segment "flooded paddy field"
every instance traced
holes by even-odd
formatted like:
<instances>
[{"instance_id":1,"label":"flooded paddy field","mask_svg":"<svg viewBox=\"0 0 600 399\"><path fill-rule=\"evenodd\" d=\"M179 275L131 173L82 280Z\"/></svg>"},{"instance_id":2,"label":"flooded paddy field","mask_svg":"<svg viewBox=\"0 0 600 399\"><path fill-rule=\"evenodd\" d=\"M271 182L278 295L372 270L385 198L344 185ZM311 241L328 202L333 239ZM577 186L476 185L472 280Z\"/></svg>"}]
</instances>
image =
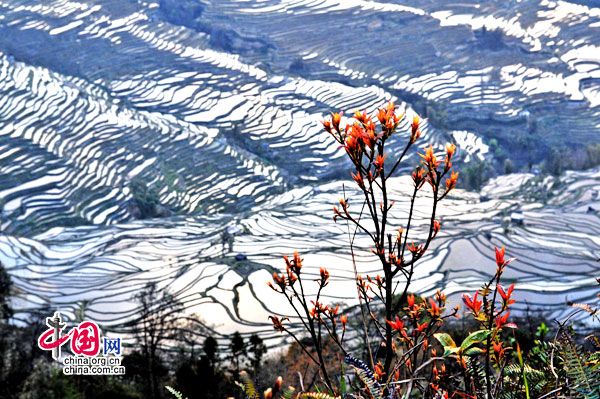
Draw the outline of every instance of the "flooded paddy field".
<instances>
[{"instance_id":1,"label":"flooded paddy field","mask_svg":"<svg viewBox=\"0 0 600 399\"><path fill-rule=\"evenodd\" d=\"M493 271L493 246L506 245L508 254L517 258L505 276L516 283L520 309L544 309L552 318L566 315L566 301L585 302L594 298L600 267L600 170L593 166L580 171L560 170L557 177L547 177L537 169L557 151L575 158L600 139L600 10L595 2L537 1L508 2L360 1L331 0L207 1L52 1L0 0L0 258L17 286L16 319L24 319L43 309L59 309L70 316L84 304L86 315L114 331L124 331L138 309L130 298L150 280L171 291L210 328L223 337L234 330L274 337L266 315L290 312L266 285L272 272L283 267L281 256L297 249L304 254L307 274L328 266L334 277L327 291L330 301L357 304L345 224L333 224L331 208L346 190L352 201L349 167L336 144L318 124L331 110L373 110L392 98L410 116L416 113L427 119L421 144L457 143L461 170L485 161L497 176L478 189L464 186L440 206L444 230L418 269L414 289L424 294L443 288L455 301L459 293L476 290ZM366 241L359 236L358 272L375 274L377 266L366 250ZM399 210L407 209L409 180L398 176L393 193ZM236 232L230 248L222 242L225 231ZM419 161L414 151L405 165L404 173ZM399 211L393 224L401 226L406 215ZM392 146L399 149L406 137L400 135ZM426 218L428 202L423 198L422 217ZM504 174L507 159L514 173Z\"/></svg>"}]
</instances>

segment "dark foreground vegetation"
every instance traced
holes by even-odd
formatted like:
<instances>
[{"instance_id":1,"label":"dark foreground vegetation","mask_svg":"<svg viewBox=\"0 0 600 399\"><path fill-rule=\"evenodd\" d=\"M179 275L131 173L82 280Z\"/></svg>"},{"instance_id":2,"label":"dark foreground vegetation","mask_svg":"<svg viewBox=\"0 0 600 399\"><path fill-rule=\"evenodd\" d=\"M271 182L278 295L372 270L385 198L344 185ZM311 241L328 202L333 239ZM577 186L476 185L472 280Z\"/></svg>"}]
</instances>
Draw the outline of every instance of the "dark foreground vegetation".
<instances>
[{"instance_id":1,"label":"dark foreground vegetation","mask_svg":"<svg viewBox=\"0 0 600 399\"><path fill-rule=\"evenodd\" d=\"M569 304L578 320L585 314L587 324L576 325L570 320L546 320L532 312L527 317L511 315L516 284L504 284L503 274L516 260L508 258L504 248L495 248L495 262L490 262L490 277L478 291L462 295L463 306L450 307L443 291L427 298L412 294L411 283L422 258L443 228L437 211L457 185L459 175L451 164L457 148L450 143L441 151L425 146L411 175L413 186L409 209L397 210L388 190L404 158L421 136L419 117L413 119L405 136L396 131L404 118L391 102L374 116L358 112L344 124L340 113L322 123L343 149L354 167L351 175L361 194L356 198L346 198L346 192L332 211L334 222L346 225L348 233L348 252L352 255L359 306L348 308L323 301L330 284L330 272L323 267L316 278L304 272L302 255L296 253L284 259L285 273L274 273L269 286L288 303L292 320L277 314L270 317L274 329L288 338L288 346L269 353L260 336L235 334L218 342L196 317L183 315L182 304L167 291L151 283L134 298L142 308L138 318L125 327L135 336L138 345L126 352L123 363L127 371L126 376L67 376L35 345L50 309L24 323L11 322L10 297L14 291L7 272L0 268L0 398L251 398L409 398L600 398L600 337L587 327L600 323L598 304ZM356 236L369 239L371 254L380 264L379 274L359 275L354 261ZM405 147L398 153L386 152L386 143L391 139L405 140ZM404 220L403 226L392 226L390 220ZM315 296L304 295L313 284ZM400 219L391 218L396 211L405 216Z\"/></svg>"}]
</instances>

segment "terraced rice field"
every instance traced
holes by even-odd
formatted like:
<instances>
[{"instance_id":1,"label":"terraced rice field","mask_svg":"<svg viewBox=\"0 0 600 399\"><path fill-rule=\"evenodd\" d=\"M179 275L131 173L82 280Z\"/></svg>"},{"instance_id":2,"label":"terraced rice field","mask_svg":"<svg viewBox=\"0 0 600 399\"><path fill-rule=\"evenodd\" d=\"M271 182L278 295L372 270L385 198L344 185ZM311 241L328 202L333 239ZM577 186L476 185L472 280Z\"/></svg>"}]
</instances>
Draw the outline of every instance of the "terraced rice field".
<instances>
[{"instance_id":1,"label":"terraced rice field","mask_svg":"<svg viewBox=\"0 0 600 399\"><path fill-rule=\"evenodd\" d=\"M0 0L0 258L18 286L17 320L43 309L58 308L70 316L85 303L86 315L114 331L124 331L137 309L131 297L150 280L168 288L218 336L238 330L274 337L266 315L289 312L265 285L272 271L282 267L281 256L300 249L311 273L326 265L335 277L328 289L330 300L356 304L346 226L333 224L331 209L345 189L352 200L347 164L333 140L320 130L319 121L332 110L375 109L391 98L407 111L429 117L421 143L457 142L463 167L499 156L490 145L492 139L519 168L546 155L552 146L581 146L600 142L600 12L597 4L560 1L474 2L323 0L211 1L54 1ZM516 282L522 310L542 308L555 318L565 314L567 300L584 301L593 298L600 269L600 168L545 178L525 172L497 177L478 192L460 190L441 207L444 232L418 269L415 290L427 294L439 287L454 295L478 288L493 269L492 246L506 244L509 254L518 258L507 275ZM158 201L156 218L139 220L135 183L154 189ZM394 193L399 209L406 209L409 181L399 176ZM359 272L374 274L377 266L365 251L359 257ZM237 230L232 249L222 245L222 233ZM402 225L405 215L399 211L393 223ZM419 161L413 152L406 168ZM367 246L362 236L357 246Z\"/></svg>"}]
</instances>

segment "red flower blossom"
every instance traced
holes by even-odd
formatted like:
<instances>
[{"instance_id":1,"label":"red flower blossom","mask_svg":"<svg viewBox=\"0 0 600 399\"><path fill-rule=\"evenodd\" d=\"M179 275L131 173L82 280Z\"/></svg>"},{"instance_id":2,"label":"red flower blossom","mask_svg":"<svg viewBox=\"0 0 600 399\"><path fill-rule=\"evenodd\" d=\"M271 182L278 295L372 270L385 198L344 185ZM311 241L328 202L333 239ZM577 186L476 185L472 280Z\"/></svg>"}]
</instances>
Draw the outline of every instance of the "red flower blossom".
<instances>
[{"instance_id":1,"label":"red flower blossom","mask_svg":"<svg viewBox=\"0 0 600 399\"><path fill-rule=\"evenodd\" d=\"M478 295L477 291L472 298L468 294L464 294L463 297L463 301L465 304L473 313L478 314L480 311L483 303L482 301L477 299Z\"/></svg>"},{"instance_id":2,"label":"red flower blossom","mask_svg":"<svg viewBox=\"0 0 600 399\"><path fill-rule=\"evenodd\" d=\"M404 330L404 324L402 320L400 320L398 316L396 316L394 321L386 320L387 323L392 329L400 332Z\"/></svg>"},{"instance_id":3,"label":"red flower blossom","mask_svg":"<svg viewBox=\"0 0 600 399\"><path fill-rule=\"evenodd\" d=\"M501 328L506 324L507 324L507 321L510 314L510 312L506 312L505 314L501 316L497 316L495 320L496 327L500 329Z\"/></svg>"},{"instance_id":4,"label":"red flower blossom","mask_svg":"<svg viewBox=\"0 0 600 399\"><path fill-rule=\"evenodd\" d=\"M415 303L415 295L413 294L409 294L407 297L407 303L409 308L410 308L414 307Z\"/></svg>"},{"instance_id":5,"label":"red flower blossom","mask_svg":"<svg viewBox=\"0 0 600 399\"><path fill-rule=\"evenodd\" d=\"M506 292L504 290L502 286L498 284L498 292L502 298L507 307L508 306L514 303L515 303L515 299L510 299L514 289L514 284L513 282L508 288Z\"/></svg>"},{"instance_id":6,"label":"red flower blossom","mask_svg":"<svg viewBox=\"0 0 600 399\"><path fill-rule=\"evenodd\" d=\"M437 220L435 220L433 225L433 229L434 237L438 234L441 228L441 223Z\"/></svg>"},{"instance_id":7,"label":"red flower blossom","mask_svg":"<svg viewBox=\"0 0 600 399\"><path fill-rule=\"evenodd\" d=\"M413 243L409 244L407 248L413 255L413 256L422 253L423 249L423 244L416 245L413 241Z\"/></svg>"},{"instance_id":8,"label":"red flower blossom","mask_svg":"<svg viewBox=\"0 0 600 399\"><path fill-rule=\"evenodd\" d=\"M441 314L441 309L435 301L431 298L429 298L430 307L428 311L431 315L433 317L439 317Z\"/></svg>"},{"instance_id":9,"label":"red flower blossom","mask_svg":"<svg viewBox=\"0 0 600 399\"><path fill-rule=\"evenodd\" d=\"M503 342L494 342L493 345L493 349L496 355L496 358L499 359L503 358L505 352L505 348L503 348L502 343Z\"/></svg>"},{"instance_id":10,"label":"red flower blossom","mask_svg":"<svg viewBox=\"0 0 600 399\"><path fill-rule=\"evenodd\" d=\"M383 366L380 361L375 365L374 370L374 376L376 380L381 380L386 373L385 374Z\"/></svg>"},{"instance_id":11,"label":"red flower blossom","mask_svg":"<svg viewBox=\"0 0 600 399\"><path fill-rule=\"evenodd\" d=\"M505 261L505 247L503 246L500 248L495 247L495 254L497 266L500 268L504 266L506 262Z\"/></svg>"},{"instance_id":12,"label":"red flower blossom","mask_svg":"<svg viewBox=\"0 0 600 399\"><path fill-rule=\"evenodd\" d=\"M269 316L268 318L272 321L273 325L273 326L276 331L283 332L285 331L285 327L283 325L283 321L287 319L285 318L284 318L280 320L278 317L274 316Z\"/></svg>"}]
</instances>

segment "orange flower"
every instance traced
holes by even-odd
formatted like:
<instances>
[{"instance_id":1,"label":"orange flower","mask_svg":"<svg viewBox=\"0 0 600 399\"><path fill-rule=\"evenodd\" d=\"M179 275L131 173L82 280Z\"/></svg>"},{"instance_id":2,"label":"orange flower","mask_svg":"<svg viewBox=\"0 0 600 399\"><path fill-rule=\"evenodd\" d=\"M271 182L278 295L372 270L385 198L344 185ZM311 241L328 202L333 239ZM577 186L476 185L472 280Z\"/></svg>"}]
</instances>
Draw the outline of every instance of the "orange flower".
<instances>
[{"instance_id":1,"label":"orange flower","mask_svg":"<svg viewBox=\"0 0 600 399\"><path fill-rule=\"evenodd\" d=\"M354 115L354 118L358 121L364 124L368 121L370 120L370 118L367 114L366 111L363 111L362 113L358 110L357 110Z\"/></svg>"},{"instance_id":2,"label":"orange flower","mask_svg":"<svg viewBox=\"0 0 600 399\"><path fill-rule=\"evenodd\" d=\"M386 107L388 108L386 109L388 113L393 113L395 109L395 103L393 101L389 101Z\"/></svg>"},{"instance_id":3,"label":"orange flower","mask_svg":"<svg viewBox=\"0 0 600 399\"><path fill-rule=\"evenodd\" d=\"M383 133L389 135L397 126L403 115L395 115L395 105L391 100L385 108L381 108L378 110L377 117L382 127L385 131L387 132Z\"/></svg>"},{"instance_id":4,"label":"orange flower","mask_svg":"<svg viewBox=\"0 0 600 399\"><path fill-rule=\"evenodd\" d=\"M419 166L412 173L412 178L415 185L415 187L419 188L424 182L425 180L425 170Z\"/></svg>"},{"instance_id":5,"label":"orange flower","mask_svg":"<svg viewBox=\"0 0 600 399\"><path fill-rule=\"evenodd\" d=\"M418 115L413 116L413 120L411 125L411 129L410 142L413 143L421 136L421 131L419 128L420 120Z\"/></svg>"},{"instance_id":6,"label":"orange flower","mask_svg":"<svg viewBox=\"0 0 600 399\"><path fill-rule=\"evenodd\" d=\"M323 126L325 130L326 131L331 134L332 133L332 129L331 122L327 120L323 121L322 122Z\"/></svg>"},{"instance_id":7,"label":"orange flower","mask_svg":"<svg viewBox=\"0 0 600 399\"><path fill-rule=\"evenodd\" d=\"M290 286L294 286L293 285L298 278L296 276L291 268L287 268L288 279L288 283Z\"/></svg>"},{"instance_id":8,"label":"orange flower","mask_svg":"<svg viewBox=\"0 0 600 399\"><path fill-rule=\"evenodd\" d=\"M333 218L334 222L336 222L338 217L340 217L342 216L339 210L336 206L333 206L334 217Z\"/></svg>"},{"instance_id":9,"label":"orange flower","mask_svg":"<svg viewBox=\"0 0 600 399\"><path fill-rule=\"evenodd\" d=\"M456 187L457 181L459 174L458 172L454 172L453 170L450 177L446 179L446 183L445 181L446 187L446 191L448 192Z\"/></svg>"},{"instance_id":10,"label":"orange flower","mask_svg":"<svg viewBox=\"0 0 600 399\"><path fill-rule=\"evenodd\" d=\"M434 150L432 146L430 145L429 147L425 149L425 154L419 154L423 159L424 164L427 166L430 171L437 169L440 163L437 159L436 155L434 154Z\"/></svg>"},{"instance_id":11,"label":"orange flower","mask_svg":"<svg viewBox=\"0 0 600 399\"><path fill-rule=\"evenodd\" d=\"M439 317L441 314L441 309L435 301L431 298L429 298L430 308L428 311L431 315L433 317Z\"/></svg>"},{"instance_id":12,"label":"orange flower","mask_svg":"<svg viewBox=\"0 0 600 399\"><path fill-rule=\"evenodd\" d=\"M339 312L340 306L339 304L335 306L335 308L330 306L329 308L329 312L332 317L336 317Z\"/></svg>"},{"instance_id":13,"label":"orange flower","mask_svg":"<svg viewBox=\"0 0 600 399\"><path fill-rule=\"evenodd\" d=\"M340 321L342 325L342 326L345 330L346 326L348 319L347 315L341 315L340 317Z\"/></svg>"},{"instance_id":14,"label":"orange flower","mask_svg":"<svg viewBox=\"0 0 600 399\"><path fill-rule=\"evenodd\" d=\"M294 266L298 271L302 268L302 264L303 260L304 259L300 258L298 251L295 251L293 257L293 262Z\"/></svg>"},{"instance_id":15,"label":"orange flower","mask_svg":"<svg viewBox=\"0 0 600 399\"><path fill-rule=\"evenodd\" d=\"M388 113L385 108L381 108L379 109L378 110L377 117L381 125L385 126L387 122L388 118Z\"/></svg>"},{"instance_id":16,"label":"orange flower","mask_svg":"<svg viewBox=\"0 0 600 399\"><path fill-rule=\"evenodd\" d=\"M344 147L347 153L355 164L358 164L361 160L363 151L364 151L365 142L369 142L369 144L374 144L375 140L374 132L367 133L361 124L357 122L352 125L348 128L348 126L346 127L347 133L345 138Z\"/></svg>"},{"instance_id":17,"label":"orange flower","mask_svg":"<svg viewBox=\"0 0 600 399\"><path fill-rule=\"evenodd\" d=\"M283 321L287 319L284 318L280 320L278 317L274 316L269 316L268 318L272 321L273 325L273 326L276 331L283 332L285 331L285 327L283 325Z\"/></svg>"},{"instance_id":18,"label":"orange flower","mask_svg":"<svg viewBox=\"0 0 600 399\"><path fill-rule=\"evenodd\" d=\"M341 113L333 113L332 116L332 124L336 131L340 132L340 131Z\"/></svg>"},{"instance_id":19,"label":"orange flower","mask_svg":"<svg viewBox=\"0 0 600 399\"><path fill-rule=\"evenodd\" d=\"M346 136L345 145L345 149L351 154L359 150L359 140L356 135L351 135Z\"/></svg>"},{"instance_id":20,"label":"orange flower","mask_svg":"<svg viewBox=\"0 0 600 399\"><path fill-rule=\"evenodd\" d=\"M375 160L373 164L378 172L381 172L383 168L385 160L385 155L378 155Z\"/></svg>"},{"instance_id":21,"label":"orange flower","mask_svg":"<svg viewBox=\"0 0 600 399\"><path fill-rule=\"evenodd\" d=\"M446 154L449 159L451 159L454 154L456 150L456 146L454 144L450 143L447 143L445 149L446 147Z\"/></svg>"},{"instance_id":22,"label":"orange flower","mask_svg":"<svg viewBox=\"0 0 600 399\"><path fill-rule=\"evenodd\" d=\"M445 163L445 169L444 167L445 172L448 172L452 167L452 163L451 161L454 154L456 150L456 146L453 144L450 143L446 144L446 155L444 163Z\"/></svg>"},{"instance_id":23,"label":"orange flower","mask_svg":"<svg viewBox=\"0 0 600 399\"><path fill-rule=\"evenodd\" d=\"M385 373L383 370L383 366L380 361L375 366L374 372L374 376L376 380L381 380L384 375L385 377Z\"/></svg>"},{"instance_id":24,"label":"orange flower","mask_svg":"<svg viewBox=\"0 0 600 399\"><path fill-rule=\"evenodd\" d=\"M414 115L413 120L411 126L411 136L414 136L418 130L419 129L420 119L418 115Z\"/></svg>"},{"instance_id":25,"label":"orange flower","mask_svg":"<svg viewBox=\"0 0 600 399\"><path fill-rule=\"evenodd\" d=\"M276 284L283 290L285 289L285 277L284 275L280 275L276 272L274 272L273 275L273 279Z\"/></svg>"},{"instance_id":26,"label":"orange flower","mask_svg":"<svg viewBox=\"0 0 600 399\"><path fill-rule=\"evenodd\" d=\"M353 179L361 189L364 188L364 181L361 173L359 172L355 173L357 174L351 173L351 175Z\"/></svg>"},{"instance_id":27,"label":"orange flower","mask_svg":"<svg viewBox=\"0 0 600 399\"><path fill-rule=\"evenodd\" d=\"M320 268L321 285L323 286L327 285L329 277L329 273L327 269L323 267Z\"/></svg>"},{"instance_id":28,"label":"orange flower","mask_svg":"<svg viewBox=\"0 0 600 399\"><path fill-rule=\"evenodd\" d=\"M438 289L436 292L435 297L437 301L441 303L445 303L446 301L446 294L440 290Z\"/></svg>"},{"instance_id":29,"label":"orange flower","mask_svg":"<svg viewBox=\"0 0 600 399\"><path fill-rule=\"evenodd\" d=\"M438 234L441 228L441 223L437 220L435 220L433 225L433 229L434 237Z\"/></svg>"},{"instance_id":30,"label":"orange flower","mask_svg":"<svg viewBox=\"0 0 600 399\"><path fill-rule=\"evenodd\" d=\"M264 399L272 399L273 395L272 388L269 388L264 391Z\"/></svg>"}]
</instances>

